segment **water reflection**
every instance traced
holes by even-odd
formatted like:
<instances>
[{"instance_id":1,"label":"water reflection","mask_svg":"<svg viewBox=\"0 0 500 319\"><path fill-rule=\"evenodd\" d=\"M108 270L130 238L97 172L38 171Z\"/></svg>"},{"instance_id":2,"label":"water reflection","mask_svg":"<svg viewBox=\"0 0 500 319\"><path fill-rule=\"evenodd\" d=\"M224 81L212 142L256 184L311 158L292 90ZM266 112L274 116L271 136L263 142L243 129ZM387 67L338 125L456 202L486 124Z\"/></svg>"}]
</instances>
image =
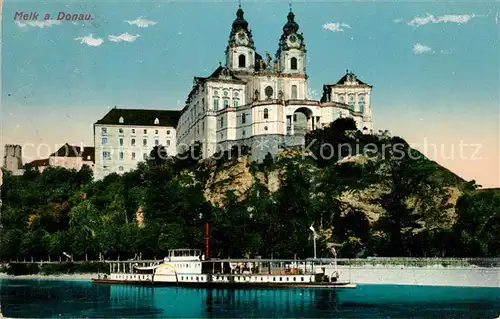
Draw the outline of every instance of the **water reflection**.
<instances>
[{"instance_id":1,"label":"water reflection","mask_svg":"<svg viewBox=\"0 0 500 319\"><path fill-rule=\"evenodd\" d=\"M5 317L33 318L66 317L102 318L106 317L217 318L252 317L256 318L269 317L291 318L304 317L353 318L434 318L438 316L449 318L494 318L500 314L500 289L473 288L425 287L395 286L359 286L356 290L266 289L199 289L175 287L148 287L117 285L102 285L81 281L54 281L2 280L0 292L1 308Z\"/></svg>"}]
</instances>

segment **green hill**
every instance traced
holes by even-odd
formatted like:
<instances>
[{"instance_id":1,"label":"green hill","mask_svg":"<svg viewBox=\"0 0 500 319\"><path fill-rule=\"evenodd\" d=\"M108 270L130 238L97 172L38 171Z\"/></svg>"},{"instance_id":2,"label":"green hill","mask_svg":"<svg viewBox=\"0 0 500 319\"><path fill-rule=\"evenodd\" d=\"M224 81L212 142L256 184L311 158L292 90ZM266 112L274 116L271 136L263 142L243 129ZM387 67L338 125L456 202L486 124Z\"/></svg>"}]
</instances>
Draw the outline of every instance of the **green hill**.
<instances>
[{"instance_id":1,"label":"green hill","mask_svg":"<svg viewBox=\"0 0 500 319\"><path fill-rule=\"evenodd\" d=\"M330 257L330 245L338 245L340 257L391 256L497 256L500 252L499 192L477 191L475 183L466 181L414 150L401 138L382 135L365 135L355 130L354 122L342 118L326 128L312 132L306 136L307 148L284 149L274 158L267 156L263 163L252 162L250 152L246 149L214 156L205 160L169 158L163 160L164 148L158 147L152 150L150 160L133 171L122 176L111 174L101 181L92 182L91 170L86 167L78 172L52 167L41 173L31 170L18 177L6 174L2 192L3 208L1 245L1 258L5 260L32 256L40 259L57 258L63 251L72 253L76 259L95 259L101 254L107 258L162 257L167 249L184 247L203 248L203 226L206 221L211 225L211 245L213 256L232 257L255 255L270 257L312 257L311 223L318 233L318 256ZM199 155L199 144L191 151Z\"/></svg>"}]
</instances>

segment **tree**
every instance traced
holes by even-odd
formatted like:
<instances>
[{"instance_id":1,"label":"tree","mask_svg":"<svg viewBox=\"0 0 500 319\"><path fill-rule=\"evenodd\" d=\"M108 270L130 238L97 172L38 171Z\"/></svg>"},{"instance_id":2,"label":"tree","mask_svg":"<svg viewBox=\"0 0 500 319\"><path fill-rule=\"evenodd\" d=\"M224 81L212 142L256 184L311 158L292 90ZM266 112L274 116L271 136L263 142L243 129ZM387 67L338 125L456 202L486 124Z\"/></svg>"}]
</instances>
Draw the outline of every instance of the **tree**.
<instances>
[{"instance_id":1,"label":"tree","mask_svg":"<svg viewBox=\"0 0 500 319\"><path fill-rule=\"evenodd\" d=\"M163 145L157 145L159 146L154 146L150 153L148 162L152 164L153 165L158 166L165 163L168 157L168 155L166 149Z\"/></svg>"}]
</instances>

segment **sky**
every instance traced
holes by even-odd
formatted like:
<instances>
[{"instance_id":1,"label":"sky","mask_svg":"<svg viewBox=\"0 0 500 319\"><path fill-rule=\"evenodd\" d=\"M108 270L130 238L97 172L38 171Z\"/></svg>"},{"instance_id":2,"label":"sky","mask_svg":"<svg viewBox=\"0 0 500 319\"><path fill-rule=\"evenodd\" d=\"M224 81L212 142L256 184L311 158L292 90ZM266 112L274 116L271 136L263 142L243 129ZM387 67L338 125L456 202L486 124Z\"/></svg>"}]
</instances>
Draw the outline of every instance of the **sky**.
<instances>
[{"instance_id":1,"label":"sky","mask_svg":"<svg viewBox=\"0 0 500 319\"><path fill-rule=\"evenodd\" d=\"M25 160L46 157L63 143L93 145L92 125L112 107L181 109L192 86L194 76L207 76L225 60L224 52L239 1L64 1L21 1L6 0L4 4L2 18L1 144L13 143L23 145ZM292 10L304 36L307 50L307 68L311 98L321 98L322 86L339 80L350 69L363 81L373 85L372 110L375 129L388 130L394 135L400 136L429 157L467 180L474 180L484 187L500 187L499 107L500 5L492 1L474 2L397 1L291 1ZM267 51L274 57L289 8L289 1L246 1L241 3L258 51L263 56ZM58 12L91 15L92 21L57 21ZM16 12L38 12L38 21L15 20Z\"/></svg>"}]
</instances>

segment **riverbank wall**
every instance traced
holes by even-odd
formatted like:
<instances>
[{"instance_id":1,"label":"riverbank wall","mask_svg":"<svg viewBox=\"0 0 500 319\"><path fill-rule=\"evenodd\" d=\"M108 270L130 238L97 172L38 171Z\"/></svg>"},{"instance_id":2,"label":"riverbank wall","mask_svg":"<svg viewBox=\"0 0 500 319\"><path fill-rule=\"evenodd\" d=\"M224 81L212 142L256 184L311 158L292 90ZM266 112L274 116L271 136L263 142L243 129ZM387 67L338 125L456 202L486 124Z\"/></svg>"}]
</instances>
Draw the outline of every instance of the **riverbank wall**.
<instances>
[{"instance_id":1,"label":"riverbank wall","mask_svg":"<svg viewBox=\"0 0 500 319\"><path fill-rule=\"evenodd\" d=\"M500 268L466 267L441 267L437 266L417 267L392 265L394 266L383 265L377 266L363 265L365 266L338 266L339 276L342 281L346 280L358 284L376 284L399 285L447 286L466 287L483 287L500 288Z\"/></svg>"}]
</instances>

